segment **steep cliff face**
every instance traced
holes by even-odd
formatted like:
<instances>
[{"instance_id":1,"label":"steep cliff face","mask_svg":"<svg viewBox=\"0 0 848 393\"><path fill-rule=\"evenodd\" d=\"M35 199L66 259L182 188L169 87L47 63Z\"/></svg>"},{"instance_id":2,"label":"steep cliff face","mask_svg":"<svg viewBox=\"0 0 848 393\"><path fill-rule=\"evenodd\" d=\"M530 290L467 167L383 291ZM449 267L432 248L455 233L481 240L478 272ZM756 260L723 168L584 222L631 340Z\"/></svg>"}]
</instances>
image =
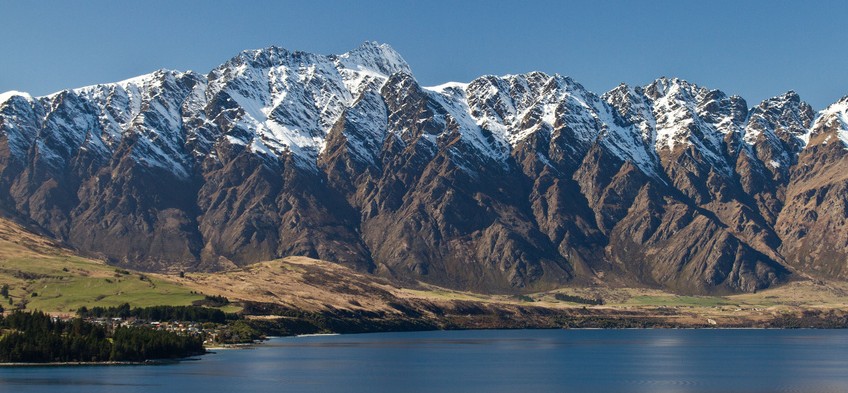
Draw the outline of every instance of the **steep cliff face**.
<instances>
[{"instance_id":1,"label":"steep cliff face","mask_svg":"<svg viewBox=\"0 0 848 393\"><path fill-rule=\"evenodd\" d=\"M789 264L808 274L827 277L848 278L848 204L848 137L848 96L819 113L810 131L799 136L805 147L798 156L796 164L789 170L789 181L786 187L784 207L779 214L775 227L783 242L781 250Z\"/></svg>"},{"instance_id":2,"label":"steep cliff face","mask_svg":"<svg viewBox=\"0 0 848 393\"><path fill-rule=\"evenodd\" d=\"M243 52L205 75L164 70L125 81L70 90L39 98L12 91L0 95L0 210L88 253L103 256L114 263L154 270L214 270L293 254L321 258L402 281L422 281L463 289L509 292L598 283L657 286L687 293L752 291L785 281L791 272L846 279L848 251L846 149L848 145L848 101L843 100L817 114L792 91L749 109L743 99L667 77L642 87L620 86L600 97L569 78L541 73L482 77L470 82L422 88L401 56L385 44L367 43L349 53L328 56L271 48Z\"/></svg>"}]
</instances>

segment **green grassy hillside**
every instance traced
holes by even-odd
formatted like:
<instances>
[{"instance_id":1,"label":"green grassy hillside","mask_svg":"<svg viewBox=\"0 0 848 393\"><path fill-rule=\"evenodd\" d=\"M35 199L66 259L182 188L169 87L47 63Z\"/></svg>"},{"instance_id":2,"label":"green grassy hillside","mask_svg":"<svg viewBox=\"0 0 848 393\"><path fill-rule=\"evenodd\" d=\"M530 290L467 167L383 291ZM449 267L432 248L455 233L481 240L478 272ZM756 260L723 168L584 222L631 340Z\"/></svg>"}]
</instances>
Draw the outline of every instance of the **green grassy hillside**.
<instances>
[{"instance_id":1,"label":"green grassy hillside","mask_svg":"<svg viewBox=\"0 0 848 393\"><path fill-rule=\"evenodd\" d=\"M81 306L116 306L126 302L139 307L155 305L189 305L193 301L202 299L203 295L195 294L187 287L179 285L160 275L145 275L109 266L100 261L76 256L73 252L32 233L6 220L0 219L0 285L8 285L8 297L0 298L0 304L7 310L24 303L27 310L40 310L48 312L72 313Z\"/></svg>"}]
</instances>

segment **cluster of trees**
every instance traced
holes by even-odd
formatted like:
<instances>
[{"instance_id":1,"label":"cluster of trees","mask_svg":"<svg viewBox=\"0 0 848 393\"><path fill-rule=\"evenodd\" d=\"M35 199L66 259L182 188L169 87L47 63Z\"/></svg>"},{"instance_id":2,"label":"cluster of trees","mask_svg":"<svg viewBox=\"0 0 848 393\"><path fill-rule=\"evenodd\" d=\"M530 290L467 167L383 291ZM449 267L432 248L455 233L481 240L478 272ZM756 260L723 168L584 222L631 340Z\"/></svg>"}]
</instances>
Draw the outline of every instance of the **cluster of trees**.
<instances>
[{"instance_id":1,"label":"cluster of trees","mask_svg":"<svg viewBox=\"0 0 848 393\"><path fill-rule=\"evenodd\" d=\"M224 343L250 343L263 338L264 337L263 333L252 326L246 320L239 320L227 325L227 329L222 329L219 334L218 341Z\"/></svg>"},{"instance_id":2,"label":"cluster of trees","mask_svg":"<svg viewBox=\"0 0 848 393\"><path fill-rule=\"evenodd\" d=\"M578 296L569 295L560 293L554 295L556 300L581 304L592 305L601 305L605 304L604 300L600 298L590 299L592 298L585 298Z\"/></svg>"},{"instance_id":3,"label":"cluster of trees","mask_svg":"<svg viewBox=\"0 0 848 393\"><path fill-rule=\"evenodd\" d=\"M32 313L17 311L4 318L0 315L0 362L94 362L117 361L141 361L151 359L163 359L180 358L204 353L201 337L182 336L172 332L156 331L144 328L119 328L110 334L104 327L86 322L79 318L68 321L58 320L40 312Z\"/></svg>"},{"instance_id":4,"label":"cluster of trees","mask_svg":"<svg viewBox=\"0 0 848 393\"><path fill-rule=\"evenodd\" d=\"M126 361L142 361L150 359L161 359L178 358L205 353L202 338L195 336L183 336L172 332L160 331L137 327L117 328L113 335L113 344L111 350L111 358Z\"/></svg>"},{"instance_id":5,"label":"cluster of trees","mask_svg":"<svg viewBox=\"0 0 848 393\"><path fill-rule=\"evenodd\" d=\"M10 296L10 289L8 284L3 284L0 288L0 294L3 298L8 300L8 305L13 305L13 301ZM1 314L4 310L5 311L1 305L0 308L0 312Z\"/></svg>"},{"instance_id":6,"label":"cluster of trees","mask_svg":"<svg viewBox=\"0 0 848 393\"><path fill-rule=\"evenodd\" d=\"M229 299L223 296L205 295L205 299L193 302L193 305L197 306L216 307L222 307L230 304Z\"/></svg>"},{"instance_id":7,"label":"cluster of trees","mask_svg":"<svg viewBox=\"0 0 848 393\"><path fill-rule=\"evenodd\" d=\"M154 321L176 321L209 322L223 324L229 319L237 319L238 317L234 314L227 314L218 309L196 306L156 306L140 308L131 308L127 302L117 307L94 307L90 309L82 307L77 311L77 315L83 318L116 318L114 317L127 318L134 317L140 319Z\"/></svg>"},{"instance_id":8,"label":"cluster of trees","mask_svg":"<svg viewBox=\"0 0 848 393\"><path fill-rule=\"evenodd\" d=\"M14 312L0 322L0 328L7 330L0 340L0 361L7 362L61 362L84 361L109 361L111 348L104 328L96 325L85 323L79 319L66 322L55 320L42 313L36 313Z\"/></svg>"}]
</instances>

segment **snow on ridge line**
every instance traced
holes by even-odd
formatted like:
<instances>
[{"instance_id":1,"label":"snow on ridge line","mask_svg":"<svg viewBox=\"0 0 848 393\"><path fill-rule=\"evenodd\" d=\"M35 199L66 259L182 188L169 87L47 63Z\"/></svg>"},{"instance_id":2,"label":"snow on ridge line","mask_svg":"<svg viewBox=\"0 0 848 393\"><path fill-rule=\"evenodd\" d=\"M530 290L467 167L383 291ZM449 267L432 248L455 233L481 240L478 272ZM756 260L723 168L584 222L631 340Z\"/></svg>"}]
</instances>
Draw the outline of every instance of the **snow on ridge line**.
<instances>
[{"instance_id":1,"label":"snow on ridge line","mask_svg":"<svg viewBox=\"0 0 848 393\"><path fill-rule=\"evenodd\" d=\"M51 98L68 91L78 94L87 94L99 88L120 87L127 90L132 85L143 87L147 82L154 81L160 75L170 74L176 77L193 74L197 75L205 79L205 75L200 75L195 72L190 70L186 71L173 70L164 68L149 73L136 76L117 81L111 82L100 83L73 88L61 90L41 96L36 97L39 99L46 98Z\"/></svg>"},{"instance_id":2,"label":"snow on ridge line","mask_svg":"<svg viewBox=\"0 0 848 393\"><path fill-rule=\"evenodd\" d=\"M839 117L841 124L841 126L837 133L838 138L842 141L845 146L848 147L848 103L846 103L846 106L842 108L840 115L839 113Z\"/></svg>"},{"instance_id":3,"label":"snow on ridge line","mask_svg":"<svg viewBox=\"0 0 848 393\"><path fill-rule=\"evenodd\" d=\"M422 87L423 89L436 92L444 95L445 90L451 89L455 88L464 91L468 88L469 83L450 81L452 82L447 82L439 85L433 86L428 86Z\"/></svg>"},{"instance_id":4,"label":"snow on ridge line","mask_svg":"<svg viewBox=\"0 0 848 393\"><path fill-rule=\"evenodd\" d=\"M15 90L11 90L6 92L0 93L0 104L4 103L13 97L18 96L22 97L30 102L33 98L29 93Z\"/></svg>"},{"instance_id":5,"label":"snow on ridge line","mask_svg":"<svg viewBox=\"0 0 848 393\"><path fill-rule=\"evenodd\" d=\"M513 114L510 121L503 124L478 124L470 113L466 93L469 83L449 82L437 86L423 87L439 100L460 127L467 130L467 137L486 154L492 156L505 156L498 145L505 143L507 147L516 143L534 132L535 128L514 131L516 135L510 135L506 129L516 127L516 120L529 114L528 110ZM381 79L386 78L385 70L408 69L408 65L398 53L388 45L365 41L361 46L340 55L309 55L315 58L309 62L324 63L355 74L342 75L344 87L351 93L350 101L342 103L342 107L349 107L362 92L368 78ZM555 121L555 103L568 96L575 101L575 105L584 107L589 120L593 118L606 125L614 135L633 130L618 129L611 117L586 98L590 96L597 96L569 77L533 71L526 73L490 77L503 80L507 79L524 78L539 74L557 81L564 93L546 93L541 95L551 101L551 105L541 105L541 121L536 123L537 128L540 124L554 125ZM313 148L320 152L328 130L317 130L297 124L283 126L268 118L269 112L279 103L275 100L273 105L262 110L260 115L251 110L246 110L259 123L266 126L267 133L273 136L273 140L283 146ZM161 69L153 72L116 82L86 86L70 90L79 93L98 95L103 87L116 86L125 89L146 88L149 83L159 83L163 76L178 78L185 75L193 74L206 81L207 75ZM700 93L713 91L678 78L660 78L654 82L664 95L682 88ZM666 123L670 128L657 129L657 124L646 124L654 129L658 137L651 148L655 149L664 142L672 147L679 142L672 138L664 138L664 133L683 128L694 119L683 117ZM642 163L647 163L642 146L632 146L637 140L625 139L615 139L625 145L632 145L620 153ZM710 130L717 131L716 135L709 135L710 139L735 127L728 117L719 122L710 122ZM843 109L839 137L848 146L848 116ZM14 91L0 93L0 104L15 96L21 96L32 101L30 94ZM491 145L478 135L482 127L492 131L498 143ZM677 111L685 110L696 112L695 108L685 107L696 97L689 97ZM253 105L263 106L256 102L249 103L236 99L240 107L248 109ZM326 105L315 103L321 113L325 113ZM577 86L588 94L573 94ZM746 119L739 128L744 130L750 119ZM644 139L644 125L638 125ZM791 91L774 98L790 96ZM674 109L665 114L675 117ZM69 90L64 90L44 97L49 97ZM262 52L268 48L249 52ZM287 63L278 66L290 67ZM844 97L840 102L848 103ZM660 101L671 97L663 96ZM611 104L602 99L607 106ZM681 139L685 144L690 141ZM649 85L638 88L646 89Z\"/></svg>"},{"instance_id":6,"label":"snow on ridge line","mask_svg":"<svg viewBox=\"0 0 848 393\"><path fill-rule=\"evenodd\" d=\"M448 87L459 87L460 83L453 83L453 86L449 86L442 89L424 88L425 92L446 111L445 115L449 115L457 125L461 133L464 140L472 145L480 152L494 161L498 161L505 165L505 157L508 156L508 143L503 136L493 132L495 139L494 145L490 145L486 140L482 133L482 128L471 115L466 95L466 92L464 88L458 91ZM441 86L450 85L451 83L440 85Z\"/></svg>"},{"instance_id":7,"label":"snow on ridge line","mask_svg":"<svg viewBox=\"0 0 848 393\"><path fill-rule=\"evenodd\" d=\"M412 74L411 68L404 58L388 44L374 41L366 41L358 47L343 54L326 56L329 58L335 57L345 68L361 71L369 70L377 72L387 77L394 72L403 72L408 74Z\"/></svg>"},{"instance_id":8,"label":"snow on ridge line","mask_svg":"<svg viewBox=\"0 0 848 393\"><path fill-rule=\"evenodd\" d=\"M804 136L805 144L808 144L812 134L813 130L821 126L820 123L824 121L833 121L837 122L836 136L848 150L848 95L818 113L818 115L813 124L812 128Z\"/></svg>"},{"instance_id":9,"label":"snow on ridge line","mask_svg":"<svg viewBox=\"0 0 848 393\"><path fill-rule=\"evenodd\" d=\"M295 59L293 64L285 55L269 63L263 63L257 68L242 62L235 67L236 72L227 76L221 86L247 112L239 122L254 132L251 150L261 152L273 157L275 151L288 150L312 160L325 148L328 131L345 109L355 104L357 98L367 90L382 87L390 73L410 70L402 58L388 46L374 43L366 43L358 48L341 55L309 55L304 59ZM248 97L239 90L233 90L226 87L230 82L240 79L247 83L241 87L250 88L257 79L272 84L271 92L257 90L255 98ZM276 119L270 116L281 105L285 106L284 112L296 114L291 118ZM244 78L248 69L256 75ZM317 80L319 86L315 87L311 80ZM258 56L261 50L251 52ZM288 97L293 99L289 101L283 101Z\"/></svg>"}]
</instances>

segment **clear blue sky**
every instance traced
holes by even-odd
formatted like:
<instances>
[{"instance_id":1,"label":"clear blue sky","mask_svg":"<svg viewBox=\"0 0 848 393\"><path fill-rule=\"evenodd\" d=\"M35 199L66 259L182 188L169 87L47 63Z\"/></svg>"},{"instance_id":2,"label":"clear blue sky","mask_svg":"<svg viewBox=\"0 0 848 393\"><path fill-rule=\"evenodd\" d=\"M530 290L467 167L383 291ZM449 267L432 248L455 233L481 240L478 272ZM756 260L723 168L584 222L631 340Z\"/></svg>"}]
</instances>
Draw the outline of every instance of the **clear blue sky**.
<instances>
[{"instance_id":1,"label":"clear blue sky","mask_svg":"<svg viewBox=\"0 0 848 393\"><path fill-rule=\"evenodd\" d=\"M434 85L449 81L468 81L480 75L528 72L534 70L570 76L600 94L623 82L640 85L662 76L675 76L746 98L750 105L793 88L818 110L848 93L848 1L534 1L332 1L303 0L297 1L18 1L0 0L0 91L19 90L41 95L66 88L119 80L164 68L207 72L242 50L274 45L317 53L343 53L369 39L390 44L406 58L422 85Z\"/></svg>"}]
</instances>

